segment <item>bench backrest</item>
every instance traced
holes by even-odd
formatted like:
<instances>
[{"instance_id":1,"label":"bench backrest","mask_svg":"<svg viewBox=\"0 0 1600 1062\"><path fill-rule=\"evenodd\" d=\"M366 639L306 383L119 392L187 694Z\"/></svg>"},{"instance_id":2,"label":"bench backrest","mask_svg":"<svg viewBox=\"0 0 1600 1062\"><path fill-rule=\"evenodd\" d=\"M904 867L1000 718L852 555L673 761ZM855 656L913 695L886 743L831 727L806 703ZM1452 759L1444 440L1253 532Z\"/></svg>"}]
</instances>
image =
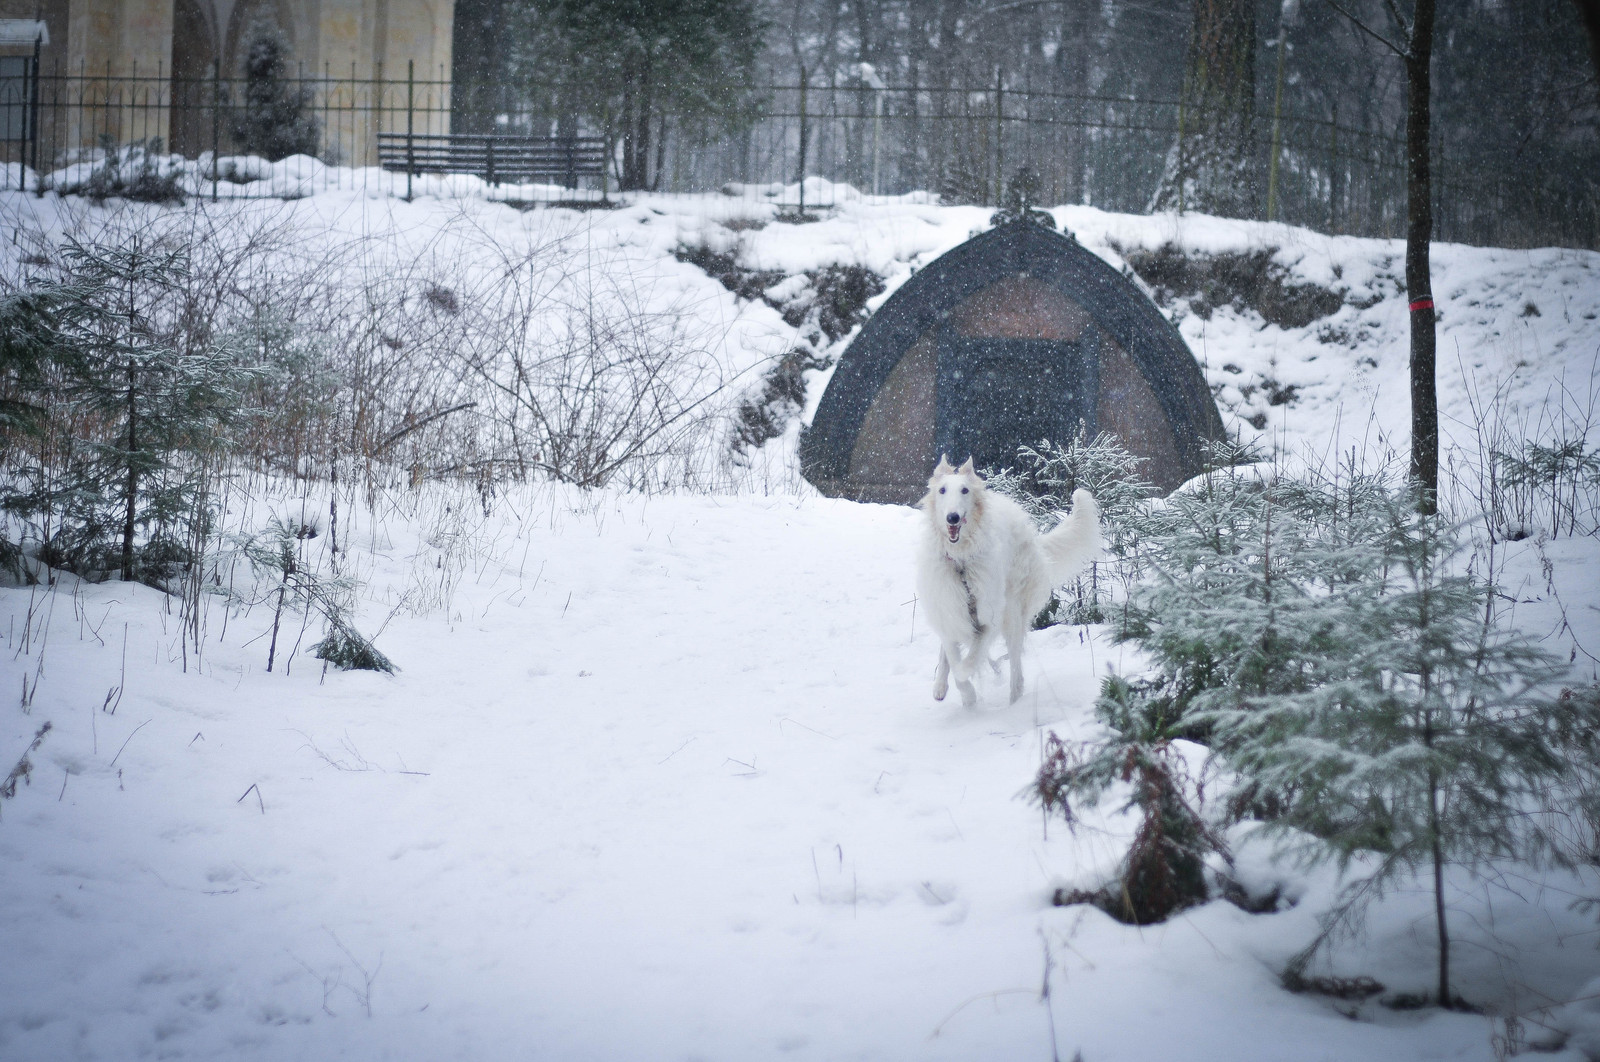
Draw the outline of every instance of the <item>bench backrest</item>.
<instances>
[{"instance_id":1,"label":"bench backrest","mask_svg":"<svg viewBox=\"0 0 1600 1062\"><path fill-rule=\"evenodd\" d=\"M472 173L495 185L502 182L518 183L539 178L554 178L574 187L578 177L603 175L605 159L605 141L597 137L552 137L457 134L409 134L402 132L379 132L378 141L380 166L387 171L413 173Z\"/></svg>"}]
</instances>

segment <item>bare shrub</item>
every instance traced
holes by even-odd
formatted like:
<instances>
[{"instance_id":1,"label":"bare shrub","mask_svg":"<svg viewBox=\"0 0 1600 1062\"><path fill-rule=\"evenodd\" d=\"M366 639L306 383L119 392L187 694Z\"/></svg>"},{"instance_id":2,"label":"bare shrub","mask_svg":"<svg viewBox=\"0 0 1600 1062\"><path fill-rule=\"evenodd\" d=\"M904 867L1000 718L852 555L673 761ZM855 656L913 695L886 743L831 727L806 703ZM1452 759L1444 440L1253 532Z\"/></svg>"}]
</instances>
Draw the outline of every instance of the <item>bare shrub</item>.
<instances>
[{"instance_id":1,"label":"bare shrub","mask_svg":"<svg viewBox=\"0 0 1600 1062\"><path fill-rule=\"evenodd\" d=\"M437 296L422 299L437 317L448 318L446 357L458 380L481 398L476 413L488 420L490 430L479 446L482 457L521 476L533 473L586 488L611 485L649 489L687 478L712 434L721 429L723 374L713 339L678 298L658 290L622 260L598 262L560 242L551 242L514 257L504 253L492 278L461 277L454 285L433 280L425 291L449 290L456 299L457 313L440 310Z\"/></svg>"},{"instance_id":2,"label":"bare shrub","mask_svg":"<svg viewBox=\"0 0 1600 1062\"><path fill-rule=\"evenodd\" d=\"M1470 438L1449 447L1445 456L1446 492L1458 517L1473 519L1482 513L1491 545L1500 540L1517 541L1542 534L1551 537L1600 534L1600 445L1594 441L1600 413L1600 368L1593 369L1585 387L1577 390L1564 380L1536 406L1537 416L1531 418L1511 400L1515 375L1500 380L1491 392L1477 388L1463 366L1462 373L1467 383L1469 420L1463 425Z\"/></svg>"}]
</instances>

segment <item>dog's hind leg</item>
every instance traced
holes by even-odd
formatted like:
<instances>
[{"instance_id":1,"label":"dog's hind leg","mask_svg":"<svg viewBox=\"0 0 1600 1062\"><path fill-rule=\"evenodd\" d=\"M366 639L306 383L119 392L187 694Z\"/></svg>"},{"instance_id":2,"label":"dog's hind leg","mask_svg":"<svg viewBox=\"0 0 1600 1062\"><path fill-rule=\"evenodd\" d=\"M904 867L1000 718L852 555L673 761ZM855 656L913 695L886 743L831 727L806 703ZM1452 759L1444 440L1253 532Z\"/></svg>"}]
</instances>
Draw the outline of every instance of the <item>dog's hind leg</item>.
<instances>
[{"instance_id":1,"label":"dog's hind leg","mask_svg":"<svg viewBox=\"0 0 1600 1062\"><path fill-rule=\"evenodd\" d=\"M945 647L941 645L935 674L933 696L936 701L942 701L948 693L948 679L950 668L949 654Z\"/></svg>"},{"instance_id":2,"label":"dog's hind leg","mask_svg":"<svg viewBox=\"0 0 1600 1062\"><path fill-rule=\"evenodd\" d=\"M1024 685L1022 666L1022 653L1028 626L1024 623L1014 628L1008 624L1005 634L1005 638L1010 666L1010 681L1009 702L1014 703L1022 696Z\"/></svg>"}]
</instances>

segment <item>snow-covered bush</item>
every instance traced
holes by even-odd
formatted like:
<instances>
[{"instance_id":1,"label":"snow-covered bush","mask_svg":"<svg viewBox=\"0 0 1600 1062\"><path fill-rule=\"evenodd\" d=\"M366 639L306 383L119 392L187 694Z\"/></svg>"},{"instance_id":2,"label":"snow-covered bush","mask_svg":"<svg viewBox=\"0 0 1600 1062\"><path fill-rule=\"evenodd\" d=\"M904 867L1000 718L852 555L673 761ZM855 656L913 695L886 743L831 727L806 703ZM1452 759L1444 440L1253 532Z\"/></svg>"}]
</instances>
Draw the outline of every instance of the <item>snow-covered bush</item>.
<instances>
[{"instance_id":1,"label":"snow-covered bush","mask_svg":"<svg viewBox=\"0 0 1600 1062\"><path fill-rule=\"evenodd\" d=\"M1296 696L1275 698L1217 713L1213 718L1229 763L1267 789L1291 794L1269 825L1308 834L1320 843L1312 855L1346 861L1355 850L1375 851L1383 858L1376 873L1353 885L1345 904L1328 916L1327 929L1338 929L1347 909L1392 877L1431 867L1439 945L1437 1002L1452 1006L1444 867L1450 863L1476 869L1495 860L1567 862L1565 821L1592 782L1600 748L1600 706L1593 699L1559 694L1557 684L1568 669L1525 635L1499 623L1494 611L1495 587L1467 572L1455 530L1390 497L1381 571L1374 574L1375 589L1351 602L1361 626L1359 641L1341 651L1341 681Z\"/></svg>"},{"instance_id":2,"label":"snow-covered bush","mask_svg":"<svg viewBox=\"0 0 1600 1062\"><path fill-rule=\"evenodd\" d=\"M161 138L138 141L118 147L110 135L105 135L96 162L72 165L52 179L52 187L60 195L82 195L98 203L111 198L118 198L150 203L182 205L185 201L184 177L185 167L182 157L163 154Z\"/></svg>"},{"instance_id":3,"label":"snow-covered bush","mask_svg":"<svg viewBox=\"0 0 1600 1062\"><path fill-rule=\"evenodd\" d=\"M287 74L288 46L280 35L267 33L250 40L245 61L246 82L242 98L229 111L229 130L239 150L274 162L293 155L315 156L320 138L319 124L313 112L314 92L302 85L291 87Z\"/></svg>"},{"instance_id":4,"label":"snow-covered bush","mask_svg":"<svg viewBox=\"0 0 1600 1062\"><path fill-rule=\"evenodd\" d=\"M342 618L329 619L328 630L324 637L312 650L314 656L343 670L362 670L392 673L396 670L395 665L364 636Z\"/></svg>"},{"instance_id":5,"label":"snow-covered bush","mask_svg":"<svg viewBox=\"0 0 1600 1062\"><path fill-rule=\"evenodd\" d=\"M1091 802L1116 782L1139 779L1140 750L1185 737L1205 744L1232 787L1219 827L1241 819L1259 820L1305 861L1347 864L1359 853L1376 853L1378 869L1353 883L1315 941L1291 964L1286 976L1295 980L1320 946L1358 918L1365 902L1401 876L1432 869L1439 942L1438 1001L1452 1006L1443 868L1451 864L1475 869L1497 859L1569 861L1574 855L1558 825L1593 788L1600 737L1600 709L1592 698L1559 694L1565 667L1496 616L1496 588L1466 564L1458 530L1440 518L1420 515L1409 491L1348 467L1333 475L1289 475L1258 465L1218 468L1140 517L1141 552L1149 573L1112 617L1115 638L1139 645L1150 664L1147 675L1108 678L1096 711L1109 736L1085 748L1068 771L1047 761L1037 784ZM1168 878L1183 881L1195 847L1169 846Z\"/></svg>"}]
</instances>

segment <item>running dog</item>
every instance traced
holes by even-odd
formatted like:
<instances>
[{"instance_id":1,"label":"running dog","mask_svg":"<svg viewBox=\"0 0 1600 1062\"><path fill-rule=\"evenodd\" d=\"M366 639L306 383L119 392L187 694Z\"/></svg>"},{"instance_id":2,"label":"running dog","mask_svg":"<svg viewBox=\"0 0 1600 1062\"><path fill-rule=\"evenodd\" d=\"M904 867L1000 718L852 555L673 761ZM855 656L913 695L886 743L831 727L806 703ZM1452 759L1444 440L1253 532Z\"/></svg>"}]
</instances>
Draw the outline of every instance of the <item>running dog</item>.
<instances>
[{"instance_id":1,"label":"running dog","mask_svg":"<svg viewBox=\"0 0 1600 1062\"><path fill-rule=\"evenodd\" d=\"M1072 512L1048 533L1040 535L1023 509L1010 499L988 491L969 459L957 470L942 456L921 504L928 520L919 557L918 590L929 621L941 643L933 693L936 700L943 700L953 679L967 708L977 703L972 677L977 667L988 660L988 648L997 633L1004 639L1010 664L1010 700L1013 704L1024 690L1021 663L1024 639L1034 617L1048 600L1052 588L1066 581L1101 551L1099 509L1087 489L1074 491Z\"/></svg>"}]
</instances>

